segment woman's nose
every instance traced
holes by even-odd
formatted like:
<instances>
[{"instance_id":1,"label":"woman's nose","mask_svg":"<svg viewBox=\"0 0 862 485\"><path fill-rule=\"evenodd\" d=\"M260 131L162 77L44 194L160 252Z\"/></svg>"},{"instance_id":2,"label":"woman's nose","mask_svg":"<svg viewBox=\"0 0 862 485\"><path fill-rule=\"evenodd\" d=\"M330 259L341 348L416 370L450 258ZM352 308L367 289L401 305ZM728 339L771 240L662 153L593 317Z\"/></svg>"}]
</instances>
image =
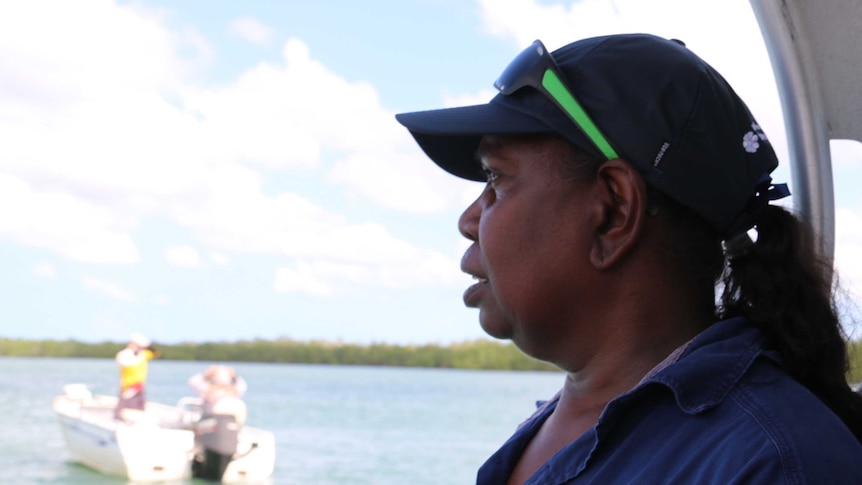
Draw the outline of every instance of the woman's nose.
<instances>
[{"instance_id":1,"label":"woman's nose","mask_svg":"<svg viewBox=\"0 0 862 485\"><path fill-rule=\"evenodd\" d=\"M458 223L459 232L466 238L472 241L476 241L478 238L478 229L481 211L480 204L479 202L482 196L481 196L466 208L459 218Z\"/></svg>"}]
</instances>

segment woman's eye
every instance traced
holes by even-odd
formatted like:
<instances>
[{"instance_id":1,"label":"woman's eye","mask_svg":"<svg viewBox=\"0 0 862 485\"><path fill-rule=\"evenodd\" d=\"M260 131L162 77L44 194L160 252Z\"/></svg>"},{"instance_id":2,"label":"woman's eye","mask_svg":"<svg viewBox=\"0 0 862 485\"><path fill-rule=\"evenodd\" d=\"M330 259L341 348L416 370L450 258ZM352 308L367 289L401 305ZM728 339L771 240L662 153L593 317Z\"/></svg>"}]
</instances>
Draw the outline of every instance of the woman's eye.
<instances>
[{"instance_id":1,"label":"woman's eye","mask_svg":"<svg viewBox=\"0 0 862 485\"><path fill-rule=\"evenodd\" d=\"M487 183L492 183L498 179L499 175L495 172L492 170L487 168L483 168L483 171L485 175Z\"/></svg>"}]
</instances>

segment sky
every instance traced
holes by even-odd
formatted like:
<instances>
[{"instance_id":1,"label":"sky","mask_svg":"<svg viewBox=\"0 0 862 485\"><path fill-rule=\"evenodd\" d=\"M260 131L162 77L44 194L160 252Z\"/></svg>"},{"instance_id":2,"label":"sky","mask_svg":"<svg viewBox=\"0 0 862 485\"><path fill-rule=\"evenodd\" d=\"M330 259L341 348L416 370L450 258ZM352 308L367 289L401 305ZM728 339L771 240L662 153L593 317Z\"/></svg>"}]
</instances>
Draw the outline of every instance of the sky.
<instances>
[{"instance_id":1,"label":"sky","mask_svg":"<svg viewBox=\"0 0 862 485\"><path fill-rule=\"evenodd\" d=\"M780 104L767 53L747 0L585 0L570 2L523 0L214 1L28 0L0 4L0 337L118 342L139 331L156 342L227 341L280 338L394 344L448 343L483 338L475 310L464 308L461 295L472 280L459 271L459 259L469 243L458 234L457 218L483 186L451 177L430 162L394 118L394 113L486 102L493 96L492 82L514 56L538 37L552 50L579 38L622 32L645 32L680 40L724 74L758 119L783 161L773 178L791 183ZM862 175L862 150L856 142L832 141L837 221L836 267L850 298L862 290L862 201L856 186Z\"/></svg>"}]
</instances>

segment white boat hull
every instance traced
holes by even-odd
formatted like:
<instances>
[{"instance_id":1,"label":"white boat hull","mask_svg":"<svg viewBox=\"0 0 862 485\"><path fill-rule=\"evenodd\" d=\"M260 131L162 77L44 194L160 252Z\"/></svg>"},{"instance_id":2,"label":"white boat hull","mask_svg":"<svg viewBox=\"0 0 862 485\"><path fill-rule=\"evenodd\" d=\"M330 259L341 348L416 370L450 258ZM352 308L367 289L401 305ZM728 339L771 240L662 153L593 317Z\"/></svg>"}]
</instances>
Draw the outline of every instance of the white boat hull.
<instances>
[{"instance_id":1,"label":"white boat hull","mask_svg":"<svg viewBox=\"0 0 862 485\"><path fill-rule=\"evenodd\" d=\"M67 386L66 392L54 399L53 408L59 418L62 433L72 461L79 462L101 473L122 477L138 482L157 482L190 478L195 452L195 435L190 426L200 417L182 406L172 406L156 403L148 403L145 412L132 412L128 423L114 419L113 415L117 400L109 396L91 396L84 386ZM275 445L273 433L244 425L240 430L237 452L225 471L221 482L264 481L272 475L275 461Z\"/></svg>"}]
</instances>

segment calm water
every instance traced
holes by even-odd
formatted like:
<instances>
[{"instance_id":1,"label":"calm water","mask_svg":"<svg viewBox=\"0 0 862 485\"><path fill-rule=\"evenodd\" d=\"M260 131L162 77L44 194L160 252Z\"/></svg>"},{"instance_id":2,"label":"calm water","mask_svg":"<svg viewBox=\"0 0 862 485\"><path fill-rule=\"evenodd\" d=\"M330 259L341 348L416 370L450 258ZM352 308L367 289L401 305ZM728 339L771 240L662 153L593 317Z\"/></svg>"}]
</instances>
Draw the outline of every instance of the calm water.
<instances>
[{"instance_id":1,"label":"calm water","mask_svg":"<svg viewBox=\"0 0 862 485\"><path fill-rule=\"evenodd\" d=\"M477 468L535 408L535 400L548 398L562 385L562 374L547 373L236 363L235 368L250 384L245 398L249 408L248 424L274 432L278 448L273 484L422 484L437 485L474 483ZM67 461L68 457L50 401L68 383L86 383L95 394L116 394L117 369L112 359L54 359L0 358L0 484L126 484L124 480L106 477ZM205 368L208 363L157 360L150 364L149 400L172 404L188 394L187 377Z\"/></svg>"}]
</instances>

